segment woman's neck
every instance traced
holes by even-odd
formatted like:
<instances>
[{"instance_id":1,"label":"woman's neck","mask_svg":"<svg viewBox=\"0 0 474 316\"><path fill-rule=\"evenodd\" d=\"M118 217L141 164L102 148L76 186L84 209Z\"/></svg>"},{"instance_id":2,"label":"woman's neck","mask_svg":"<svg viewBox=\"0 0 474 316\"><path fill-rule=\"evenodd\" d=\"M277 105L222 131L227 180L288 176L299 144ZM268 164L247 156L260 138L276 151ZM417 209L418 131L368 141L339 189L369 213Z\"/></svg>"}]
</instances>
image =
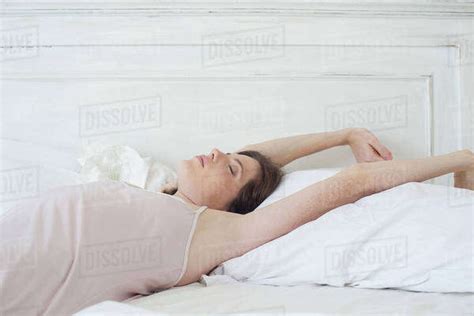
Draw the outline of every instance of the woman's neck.
<instances>
[{"instance_id":1,"label":"woman's neck","mask_svg":"<svg viewBox=\"0 0 474 316\"><path fill-rule=\"evenodd\" d=\"M174 196L181 199L182 200L186 203L189 204L194 207L199 207L199 205L198 205L187 196L178 190L173 196Z\"/></svg>"}]
</instances>

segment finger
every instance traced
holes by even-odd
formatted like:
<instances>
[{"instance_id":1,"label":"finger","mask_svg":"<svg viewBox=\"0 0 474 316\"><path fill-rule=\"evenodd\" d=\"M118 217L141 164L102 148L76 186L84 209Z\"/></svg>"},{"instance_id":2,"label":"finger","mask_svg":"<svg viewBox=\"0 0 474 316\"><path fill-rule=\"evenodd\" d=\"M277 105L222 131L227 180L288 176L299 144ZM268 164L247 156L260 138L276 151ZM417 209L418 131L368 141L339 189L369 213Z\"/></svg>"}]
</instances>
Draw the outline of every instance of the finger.
<instances>
[{"instance_id":1,"label":"finger","mask_svg":"<svg viewBox=\"0 0 474 316\"><path fill-rule=\"evenodd\" d=\"M390 160L393 158L392 154L388 148L383 145L377 140L376 142L370 143L370 144L379 155L385 160Z\"/></svg>"}]
</instances>

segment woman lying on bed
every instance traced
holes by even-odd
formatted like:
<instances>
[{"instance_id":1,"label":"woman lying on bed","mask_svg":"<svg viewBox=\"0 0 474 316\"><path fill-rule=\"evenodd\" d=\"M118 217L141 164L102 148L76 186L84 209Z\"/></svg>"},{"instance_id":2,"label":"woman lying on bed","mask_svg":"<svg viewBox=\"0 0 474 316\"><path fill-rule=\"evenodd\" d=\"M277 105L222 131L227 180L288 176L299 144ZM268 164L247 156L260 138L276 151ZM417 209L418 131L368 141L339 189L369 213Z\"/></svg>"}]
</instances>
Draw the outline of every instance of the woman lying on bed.
<instances>
[{"instance_id":1,"label":"woman lying on bed","mask_svg":"<svg viewBox=\"0 0 474 316\"><path fill-rule=\"evenodd\" d=\"M175 194L190 203L209 207L200 217L189 254L189 259L185 274L177 285L184 285L195 281L221 263L231 258L239 256L257 247L289 232L339 206L357 201L363 197L409 182L420 182L454 172L454 183L456 187L474 190L474 154L468 149L434 157L419 159L393 161L391 152L368 130L360 128L354 128L333 132L289 137L246 146L242 150L226 155L215 148L209 155L204 157L204 168L194 160L182 161L179 170L179 187ZM281 200L252 212L276 187L280 179L279 171L260 154L269 158L279 168L299 158L333 147L349 144L358 163L323 181L314 184ZM263 183L252 184L253 179L259 179L262 169L264 177Z\"/></svg>"},{"instance_id":2,"label":"woman lying on bed","mask_svg":"<svg viewBox=\"0 0 474 316\"><path fill-rule=\"evenodd\" d=\"M369 131L357 128L325 133L289 137L250 145L234 153L224 153L216 149L207 155L181 161L178 170L178 188L170 194L149 192L118 182L104 181L81 185L64 187L43 195L37 200L17 206L5 214L0 223L0 233L3 249L0 260L0 310L6 314L34 313L51 315L68 314L104 300L124 300L138 294L149 294L155 291L196 282L220 263L241 255L289 232L339 206L357 201L363 197L409 182L419 182L450 173L455 173L455 186L474 190L474 154L468 150L422 159L393 161L390 151ZM274 191L282 177L281 167L301 157L340 145L350 145L358 163L325 180L318 182L283 199L252 212L261 203Z\"/></svg>"}]
</instances>

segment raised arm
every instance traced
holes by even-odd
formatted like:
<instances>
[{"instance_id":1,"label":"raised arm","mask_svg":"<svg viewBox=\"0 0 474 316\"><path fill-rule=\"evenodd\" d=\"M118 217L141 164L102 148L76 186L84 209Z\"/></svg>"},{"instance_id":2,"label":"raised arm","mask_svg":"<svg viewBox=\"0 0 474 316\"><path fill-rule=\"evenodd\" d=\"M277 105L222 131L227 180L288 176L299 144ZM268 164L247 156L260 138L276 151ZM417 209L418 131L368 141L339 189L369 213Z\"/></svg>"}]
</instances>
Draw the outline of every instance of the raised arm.
<instances>
[{"instance_id":1,"label":"raised arm","mask_svg":"<svg viewBox=\"0 0 474 316\"><path fill-rule=\"evenodd\" d=\"M202 274L206 274L219 264L232 258L240 256L253 249L285 234L308 222L315 220L329 211L342 205L354 202L365 196L391 188L404 183L422 181L453 172L474 169L474 156L470 150L466 150L440 156L413 160L383 161L357 164L342 171L330 178L313 184L289 196L267 206L244 215L211 209L206 210L199 218L197 229L192 241L186 273L178 285L184 285L198 280Z\"/></svg>"},{"instance_id":2,"label":"raised arm","mask_svg":"<svg viewBox=\"0 0 474 316\"><path fill-rule=\"evenodd\" d=\"M242 254L263 244L285 234L306 223L315 220L329 211L342 205L354 202L365 196L389 189L408 182L420 182L446 174L474 168L474 155L468 149L440 156L411 160L386 161L358 164L344 170L332 177L312 185L272 204L245 215L241 224L240 253Z\"/></svg>"},{"instance_id":3,"label":"raised arm","mask_svg":"<svg viewBox=\"0 0 474 316\"><path fill-rule=\"evenodd\" d=\"M365 129L361 128L347 128L336 131L319 133L314 133L285 137L254 144L250 144L239 150L255 150L265 155L281 167L282 167L295 160L336 146L349 145L353 152L355 157L358 162L367 162L393 159L390 151L384 146L380 142L372 133Z\"/></svg>"}]
</instances>

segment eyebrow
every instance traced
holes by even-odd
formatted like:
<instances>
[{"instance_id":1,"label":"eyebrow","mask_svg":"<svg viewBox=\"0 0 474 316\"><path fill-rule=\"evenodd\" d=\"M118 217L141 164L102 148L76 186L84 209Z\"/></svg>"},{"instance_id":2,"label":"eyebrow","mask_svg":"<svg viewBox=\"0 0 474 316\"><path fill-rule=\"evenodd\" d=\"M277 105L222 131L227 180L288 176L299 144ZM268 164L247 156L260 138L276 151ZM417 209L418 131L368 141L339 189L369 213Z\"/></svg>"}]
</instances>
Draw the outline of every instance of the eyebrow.
<instances>
[{"instance_id":1,"label":"eyebrow","mask_svg":"<svg viewBox=\"0 0 474 316\"><path fill-rule=\"evenodd\" d=\"M242 177L244 173L244 169L242 164L240 160L236 158L235 159L238 163L239 164L241 169L242 175ZM230 153L225 153L228 155L230 155Z\"/></svg>"}]
</instances>

